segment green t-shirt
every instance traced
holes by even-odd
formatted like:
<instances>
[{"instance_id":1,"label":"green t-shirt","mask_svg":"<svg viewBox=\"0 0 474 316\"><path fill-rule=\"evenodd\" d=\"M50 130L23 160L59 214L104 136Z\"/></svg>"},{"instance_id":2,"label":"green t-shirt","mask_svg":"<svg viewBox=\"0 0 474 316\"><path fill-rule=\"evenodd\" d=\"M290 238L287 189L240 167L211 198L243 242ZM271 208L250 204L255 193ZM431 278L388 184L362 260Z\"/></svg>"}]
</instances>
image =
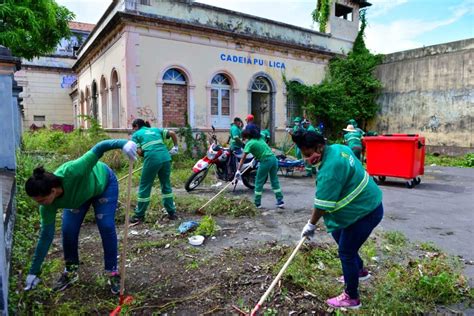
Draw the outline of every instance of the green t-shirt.
<instances>
[{"instance_id":1,"label":"green t-shirt","mask_svg":"<svg viewBox=\"0 0 474 316\"><path fill-rule=\"evenodd\" d=\"M144 158L146 159L149 157L153 159L155 163L160 163L164 162L171 161L171 157L164 141L168 135L168 129L142 127L138 130L132 135L132 141L137 142L137 147L142 149L144 153Z\"/></svg>"},{"instance_id":2,"label":"green t-shirt","mask_svg":"<svg viewBox=\"0 0 474 316\"><path fill-rule=\"evenodd\" d=\"M242 134L241 128L234 124L231 124L230 133L230 149L233 150L237 150L242 148L243 146L243 144L241 138L241 132Z\"/></svg>"},{"instance_id":3,"label":"green t-shirt","mask_svg":"<svg viewBox=\"0 0 474 316\"><path fill-rule=\"evenodd\" d=\"M101 194L105 189L108 184L108 170L107 165L99 161L103 154L108 150L122 148L127 142L127 140L114 139L116 140L106 140L99 143L81 157L73 161L67 162L60 166L53 174L61 178L63 191L63 195L55 199L51 205L40 205L41 228L40 237L34 255L29 273L36 275L40 273L41 266L52 242L54 238L56 214L60 208L75 209L79 207L92 198Z\"/></svg>"},{"instance_id":4,"label":"green t-shirt","mask_svg":"<svg viewBox=\"0 0 474 316\"><path fill-rule=\"evenodd\" d=\"M245 153L250 153L258 160L263 160L264 158L274 156L274 155L271 149L262 138L258 139L251 139L246 142L244 150Z\"/></svg>"},{"instance_id":5,"label":"green t-shirt","mask_svg":"<svg viewBox=\"0 0 474 316\"><path fill-rule=\"evenodd\" d=\"M73 161L67 162L60 166L54 173L57 177L61 178L64 194L60 197L56 198L52 204L48 205L41 205L40 208L41 221L42 225L54 224L57 209L68 208L73 209L78 208L85 202L93 197L101 194L107 185L108 175L107 165L99 161L97 156L93 151L89 151L81 157Z\"/></svg>"},{"instance_id":6,"label":"green t-shirt","mask_svg":"<svg viewBox=\"0 0 474 316\"><path fill-rule=\"evenodd\" d=\"M328 232L330 232L347 227L374 210L382 201L382 192L372 178L368 174L363 167L361 163L347 146L336 144L325 146L322 160L319 169L316 182L316 194L314 207L325 211L324 220Z\"/></svg>"},{"instance_id":7,"label":"green t-shirt","mask_svg":"<svg viewBox=\"0 0 474 316\"><path fill-rule=\"evenodd\" d=\"M362 148L362 143L361 138L362 140L362 134L358 131L354 132L349 132L344 135L344 139L346 144L352 149L357 149L361 150Z\"/></svg>"}]
</instances>

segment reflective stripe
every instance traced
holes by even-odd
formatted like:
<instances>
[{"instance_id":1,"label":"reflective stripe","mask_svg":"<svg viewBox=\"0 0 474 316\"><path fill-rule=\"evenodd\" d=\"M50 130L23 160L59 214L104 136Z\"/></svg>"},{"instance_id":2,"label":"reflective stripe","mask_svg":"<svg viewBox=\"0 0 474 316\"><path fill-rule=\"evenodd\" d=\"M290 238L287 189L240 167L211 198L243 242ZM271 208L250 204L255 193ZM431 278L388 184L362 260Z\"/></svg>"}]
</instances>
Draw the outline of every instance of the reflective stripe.
<instances>
[{"instance_id":1,"label":"reflective stripe","mask_svg":"<svg viewBox=\"0 0 474 316\"><path fill-rule=\"evenodd\" d=\"M314 203L315 207L319 205L320 206L328 208L334 208L336 206L336 202L334 201L330 201L322 200L315 198Z\"/></svg>"},{"instance_id":2,"label":"reflective stripe","mask_svg":"<svg viewBox=\"0 0 474 316\"><path fill-rule=\"evenodd\" d=\"M262 195L262 192L259 192L255 191L255 193L254 191L255 195Z\"/></svg>"},{"instance_id":3,"label":"reflective stripe","mask_svg":"<svg viewBox=\"0 0 474 316\"><path fill-rule=\"evenodd\" d=\"M142 145L142 149L145 149L153 145L158 144L163 144L163 140L154 140L156 141L152 141L145 143L146 144Z\"/></svg>"},{"instance_id":4,"label":"reflective stripe","mask_svg":"<svg viewBox=\"0 0 474 316\"><path fill-rule=\"evenodd\" d=\"M272 191L275 193L280 193L281 191L281 189L277 189Z\"/></svg>"},{"instance_id":5,"label":"reflective stripe","mask_svg":"<svg viewBox=\"0 0 474 316\"><path fill-rule=\"evenodd\" d=\"M332 212L336 211L344 207L348 204L354 199L364 190L368 183L370 178L367 172L365 172L364 177L355 190L354 190L341 200L336 203L336 207L335 208Z\"/></svg>"},{"instance_id":6,"label":"reflective stripe","mask_svg":"<svg viewBox=\"0 0 474 316\"><path fill-rule=\"evenodd\" d=\"M137 200L139 202L148 202L152 199L149 198L151 197L143 198L138 197Z\"/></svg>"},{"instance_id":7,"label":"reflective stripe","mask_svg":"<svg viewBox=\"0 0 474 316\"><path fill-rule=\"evenodd\" d=\"M351 137L346 141L348 142L352 140L359 140L360 142L360 138L356 137Z\"/></svg>"},{"instance_id":8,"label":"reflective stripe","mask_svg":"<svg viewBox=\"0 0 474 316\"><path fill-rule=\"evenodd\" d=\"M170 194L163 194L162 197L164 199L169 198L173 198L174 194L173 196L173 193L168 193Z\"/></svg>"}]
</instances>

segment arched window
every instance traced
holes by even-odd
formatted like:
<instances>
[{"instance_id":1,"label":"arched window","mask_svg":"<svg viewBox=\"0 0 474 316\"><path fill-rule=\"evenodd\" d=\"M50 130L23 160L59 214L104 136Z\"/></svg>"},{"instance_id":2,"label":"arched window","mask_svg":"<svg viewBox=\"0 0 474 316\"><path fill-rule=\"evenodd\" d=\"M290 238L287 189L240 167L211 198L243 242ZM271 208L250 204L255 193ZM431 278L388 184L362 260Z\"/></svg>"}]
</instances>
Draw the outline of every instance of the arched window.
<instances>
[{"instance_id":1,"label":"arched window","mask_svg":"<svg viewBox=\"0 0 474 316\"><path fill-rule=\"evenodd\" d=\"M265 78L261 77L257 77L254 81L252 85L252 90L253 92L264 93L269 93L270 91L270 86L268 82Z\"/></svg>"},{"instance_id":2,"label":"arched window","mask_svg":"<svg viewBox=\"0 0 474 316\"><path fill-rule=\"evenodd\" d=\"M296 117L301 116L301 114L297 103L294 97L289 93L287 93L287 100L286 104L287 108L286 114L286 124L287 126L291 126L293 125L293 121ZM296 81L291 81L292 84L300 84L300 82Z\"/></svg>"},{"instance_id":3,"label":"arched window","mask_svg":"<svg viewBox=\"0 0 474 316\"><path fill-rule=\"evenodd\" d=\"M120 110L121 106L120 93L120 84L118 74L115 68L112 72L111 78L110 85L112 100L112 128L119 128L120 126Z\"/></svg>"},{"instance_id":4,"label":"arched window","mask_svg":"<svg viewBox=\"0 0 474 316\"><path fill-rule=\"evenodd\" d=\"M171 68L166 71L163 76L162 98L163 110L163 127L184 127L188 122L188 95L187 78L184 72L176 68Z\"/></svg>"},{"instance_id":5,"label":"arched window","mask_svg":"<svg viewBox=\"0 0 474 316\"><path fill-rule=\"evenodd\" d=\"M210 102L211 108L212 125L219 127L227 127L230 123L230 98L231 84L229 78L224 74L217 74L212 78L211 85L211 98Z\"/></svg>"},{"instance_id":6,"label":"arched window","mask_svg":"<svg viewBox=\"0 0 474 316\"><path fill-rule=\"evenodd\" d=\"M172 68L168 70L164 73L163 80L165 83L172 84L176 84L185 85L186 83L186 79L183 73L177 69L173 68Z\"/></svg>"},{"instance_id":7,"label":"arched window","mask_svg":"<svg viewBox=\"0 0 474 316\"><path fill-rule=\"evenodd\" d=\"M106 80L104 76L101 77L100 86L101 106L101 123L102 127L107 128L108 126L108 98L108 92Z\"/></svg>"}]
</instances>

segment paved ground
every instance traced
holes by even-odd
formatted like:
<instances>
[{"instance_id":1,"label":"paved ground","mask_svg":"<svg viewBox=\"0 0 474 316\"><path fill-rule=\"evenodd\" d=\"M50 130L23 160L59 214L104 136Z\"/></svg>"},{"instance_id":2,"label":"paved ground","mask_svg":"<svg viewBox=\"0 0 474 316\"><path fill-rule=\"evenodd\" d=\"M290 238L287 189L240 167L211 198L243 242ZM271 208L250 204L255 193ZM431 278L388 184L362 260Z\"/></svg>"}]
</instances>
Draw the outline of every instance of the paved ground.
<instances>
[{"instance_id":1,"label":"paved ground","mask_svg":"<svg viewBox=\"0 0 474 316\"><path fill-rule=\"evenodd\" d=\"M405 189L404 182L398 179L388 179L384 185L380 186L384 193L385 217L378 229L402 231L412 242L424 242L431 241L448 253L460 256L467 260L474 260L474 248L473 244L474 236L474 169L449 168L441 167L428 167L420 185L413 189ZM300 231L310 216L314 195L314 180L302 178L297 176L289 178L280 177L287 206L285 210L276 210L274 206L274 196L267 186L263 196L263 206L270 209L263 211L262 217L245 220L239 219L222 220L219 224L227 234L219 241L220 247L250 245L257 241L265 241L276 240L290 244L295 243L299 238ZM474 265L465 264L465 271L470 280L472 286L474 282ZM243 186L236 189L235 195L247 194L250 198L251 192ZM328 234L321 234L320 238L329 239Z\"/></svg>"}]
</instances>

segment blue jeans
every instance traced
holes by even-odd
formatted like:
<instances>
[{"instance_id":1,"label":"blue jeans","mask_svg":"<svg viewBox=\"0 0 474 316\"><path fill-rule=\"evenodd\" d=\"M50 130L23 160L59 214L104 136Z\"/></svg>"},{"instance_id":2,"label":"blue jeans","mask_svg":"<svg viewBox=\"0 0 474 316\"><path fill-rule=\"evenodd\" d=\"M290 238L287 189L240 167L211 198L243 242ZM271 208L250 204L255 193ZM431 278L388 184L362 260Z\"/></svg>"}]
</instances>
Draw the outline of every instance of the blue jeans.
<instances>
[{"instance_id":1,"label":"blue jeans","mask_svg":"<svg viewBox=\"0 0 474 316\"><path fill-rule=\"evenodd\" d=\"M383 204L381 203L375 210L351 225L343 229L332 232L332 235L339 247L338 251L342 266L345 284L345 291L351 298L356 299L359 297L358 289L359 281L359 271L363 269L363 262L358 253L359 250L363 244L368 238L373 230L381 221L383 217Z\"/></svg>"},{"instance_id":2,"label":"blue jeans","mask_svg":"<svg viewBox=\"0 0 474 316\"><path fill-rule=\"evenodd\" d=\"M77 209L64 209L62 221L62 232L64 259L66 263L66 267L79 264L78 243L79 232L85 216L91 204L94 208L96 221L101 236L104 253L104 260L105 270L109 272L113 272L117 271L117 237L115 225L115 216L118 200L118 184L116 176L111 169L107 167L109 172L108 179L108 183L103 193L87 201Z\"/></svg>"}]
</instances>

